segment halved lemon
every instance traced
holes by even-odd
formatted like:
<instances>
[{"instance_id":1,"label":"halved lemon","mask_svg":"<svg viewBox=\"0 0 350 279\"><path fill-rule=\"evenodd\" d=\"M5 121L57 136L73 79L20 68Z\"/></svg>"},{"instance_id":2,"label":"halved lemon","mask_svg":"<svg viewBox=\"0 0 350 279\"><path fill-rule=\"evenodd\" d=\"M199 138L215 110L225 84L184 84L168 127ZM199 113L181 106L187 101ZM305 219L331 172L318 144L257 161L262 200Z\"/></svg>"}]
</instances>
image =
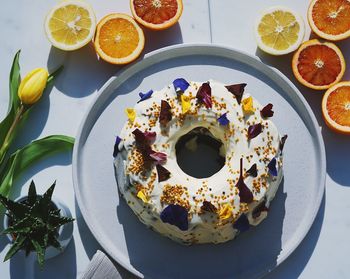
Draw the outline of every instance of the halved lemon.
<instances>
[{"instance_id":1,"label":"halved lemon","mask_svg":"<svg viewBox=\"0 0 350 279\"><path fill-rule=\"evenodd\" d=\"M298 13L286 7L276 6L268 9L261 13L261 15L257 18L255 26L255 35L258 46L263 51L273 55L283 55L291 52L297 49L300 45L304 38L305 28L304 21Z\"/></svg>"},{"instance_id":2,"label":"halved lemon","mask_svg":"<svg viewBox=\"0 0 350 279\"><path fill-rule=\"evenodd\" d=\"M350 1L346 0L312 0L309 6L308 13L308 18L309 24L311 28L316 34L322 38L329 40L336 41L345 39L350 37Z\"/></svg>"},{"instance_id":3,"label":"halved lemon","mask_svg":"<svg viewBox=\"0 0 350 279\"><path fill-rule=\"evenodd\" d=\"M94 41L95 49L99 56L106 61L113 64L126 64L135 60L141 53L144 47L145 39L143 31L132 17L126 14L114 13L104 17L97 25Z\"/></svg>"},{"instance_id":4,"label":"halved lemon","mask_svg":"<svg viewBox=\"0 0 350 279\"><path fill-rule=\"evenodd\" d=\"M344 81L346 82L341 82L328 89L323 98L322 103L322 111L324 119L327 125L333 130L337 132L350 135L350 81Z\"/></svg>"},{"instance_id":5,"label":"halved lemon","mask_svg":"<svg viewBox=\"0 0 350 279\"><path fill-rule=\"evenodd\" d=\"M155 30L162 30L170 27L177 23L182 13L183 9L183 5L182 0L130 0L130 5L131 11L133 15L137 22L146 27Z\"/></svg>"},{"instance_id":6,"label":"halved lemon","mask_svg":"<svg viewBox=\"0 0 350 279\"><path fill-rule=\"evenodd\" d=\"M46 18L45 23L45 31L49 40L55 47L66 51L70 51L78 49L86 45L91 41L95 31L96 22L95 15L91 6L86 2L79 0L66 0L61 2L51 9Z\"/></svg>"},{"instance_id":7,"label":"halved lemon","mask_svg":"<svg viewBox=\"0 0 350 279\"><path fill-rule=\"evenodd\" d=\"M293 73L299 82L308 87L317 90L323 90L329 88L340 81L345 73L346 65L342 52L335 44L328 42L320 42L317 38L303 43L293 57L292 64Z\"/></svg>"}]
</instances>

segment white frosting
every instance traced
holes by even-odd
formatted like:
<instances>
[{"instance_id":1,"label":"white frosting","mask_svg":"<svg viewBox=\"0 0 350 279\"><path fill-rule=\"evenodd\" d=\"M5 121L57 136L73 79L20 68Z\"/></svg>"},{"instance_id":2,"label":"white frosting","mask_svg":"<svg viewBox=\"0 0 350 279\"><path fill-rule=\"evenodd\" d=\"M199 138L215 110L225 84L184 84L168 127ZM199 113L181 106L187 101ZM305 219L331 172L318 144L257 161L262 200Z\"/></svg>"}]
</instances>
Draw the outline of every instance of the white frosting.
<instances>
[{"instance_id":1,"label":"white frosting","mask_svg":"<svg viewBox=\"0 0 350 279\"><path fill-rule=\"evenodd\" d=\"M182 114L181 103L172 85L166 87L159 91L155 91L151 97L135 105L136 117L134 122L128 121L122 130L120 136L122 140L119 146L120 153L123 159L124 169L126 176L124 185L118 184L120 193L141 221L158 232L175 240L186 244L211 242L216 243L224 242L234 238L238 232L232 225L242 213L247 215L250 224L257 225L266 217L267 212L263 212L255 219L252 214L257 205L266 201L267 207L275 195L283 175L281 153L279 149L280 137L276 127L270 118L265 119L260 116L260 111L263 107L253 98L254 113L250 114L245 113L233 94L228 91L223 84L211 80L210 85L212 94L213 106L208 109L202 104L198 103L195 97L198 89L202 83L190 82L190 86L183 94L191 97L191 109L186 115ZM190 176L182 171L177 163L175 146L179 138L197 127L204 127L210 130L213 136L223 143L226 161L222 169L211 177L198 179ZM143 132L147 130L155 132L157 136L152 146L153 151L167 153L167 162L163 165L171 174L170 179L159 183L155 166L143 174L138 173L139 169L132 168L137 162L135 154L135 139L132 133L137 127ZM188 230L184 231L175 226L161 221L160 214L169 204L161 201L164 188L178 186L183 192L180 197L181 202L186 204L189 211L188 220L189 225ZM243 158L244 174L244 182L254 195L254 201L248 205L240 202L239 191L236 186L239 176L240 158ZM225 220L220 219L218 213L203 212L200 208L204 200L212 203L219 211L227 204L232 205L232 217ZM172 119L165 128L158 122L161 100L165 100L171 105ZM248 141L247 132L249 125L262 123L263 128L261 134ZM270 174L267 165L275 156L277 160L278 175L274 177ZM220 126L217 119L225 112L230 122L228 126ZM244 173L256 162L258 175L256 178ZM142 188L149 201L145 203L135 195ZM250 89L248 85L243 96L243 100L249 97Z\"/></svg>"}]
</instances>

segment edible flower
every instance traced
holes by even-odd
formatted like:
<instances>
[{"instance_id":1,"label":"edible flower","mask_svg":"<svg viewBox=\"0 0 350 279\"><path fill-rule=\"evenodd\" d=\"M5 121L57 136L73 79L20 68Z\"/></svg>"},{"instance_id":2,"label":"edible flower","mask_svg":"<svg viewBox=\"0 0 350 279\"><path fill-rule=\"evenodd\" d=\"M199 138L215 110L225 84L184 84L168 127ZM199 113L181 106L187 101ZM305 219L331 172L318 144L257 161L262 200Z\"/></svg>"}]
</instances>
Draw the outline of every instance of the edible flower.
<instances>
[{"instance_id":1,"label":"edible flower","mask_svg":"<svg viewBox=\"0 0 350 279\"><path fill-rule=\"evenodd\" d=\"M183 207L179 205L169 204L162 212L161 211L160 218L164 223L168 223L177 227L181 230L184 231L188 230L188 211Z\"/></svg>"},{"instance_id":2,"label":"edible flower","mask_svg":"<svg viewBox=\"0 0 350 279\"><path fill-rule=\"evenodd\" d=\"M173 81L173 85L176 92L176 93L180 93L181 94L188 88L190 84L184 79L182 78L178 78Z\"/></svg>"},{"instance_id":3,"label":"edible flower","mask_svg":"<svg viewBox=\"0 0 350 279\"><path fill-rule=\"evenodd\" d=\"M163 100L161 102L161 108L159 117L159 121L161 125L166 126L168 122L170 122L172 118L171 107L167 101Z\"/></svg>"},{"instance_id":4,"label":"edible flower","mask_svg":"<svg viewBox=\"0 0 350 279\"><path fill-rule=\"evenodd\" d=\"M211 88L209 82L205 83L203 83L199 89L196 95L196 99L197 98L199 102L204 104L206 108L212 108L212 107Z\"/></svg>"},{"instance_id":5,"label":"edible flower","mask_svg":"<svg viewBox=\"0 0 350 279\"><path fill-rule=\"evenodd\" d=\"M148 199L145 194L143 190L140 190L139 192L138 190L137 197L143 201L144 203L148 203Z\"/></svg>"},{"instance_id":6,"label":"edible flower","mask_svg":"<svg viewBox=\"0 0 350 279\"><path fill-rule=\"evenodd\" d=\"M18 91L18 96L21 101L24 105L31 105L37 102L41 97L46 86L48 78L49 75L47 70L43 68L36 68L27 74L21 82Z\"/></svg>"},{"instance_id":7,"label":"edible flower","mask_svg":"<svg viewBox=\"0 0 350 279\"><path fill-rule=\"evenodd\" d=\"M244 90L247 84L243 83L241 84L236 84L225 86L228 91L230 92L235 96L238 103L239 104L241 104L242 97L244 92Z\"/></svg>"},{"instance_id":8,"label":"edible flower","mask_svg":"<svg viewBox=\"0 0 350 279\"><path fill-rule=\"evenodd\" d=\"M260 112L261 117L265 118L270 117L272 117L274 115L274 111L272 110L273 106L270 102L269 104L264 107Z\"/></svg>"},{"instance_id":9,"label":"edible flower","mask_svg":"<svg viewBox=\"0 0 350 279\"><path fill-rule=\"evenodd\" d=\"M191 106L191 98L189 96L181 95L181 99L182 113L184 114L188 112L190 110Z\"/></svg>"},{"instance_id":10,"label":"edible flower","mask_svg":"<svg viewBox=\"0 0 350 279\"><path fill-rule=\"evenodd\" d=\"M142 145L151 143L152 142L156 139L156 132L143 132L138 129L136 129L132 132L135 138L135 140L137 143Z\"/></svg>"},{"instance_id":11,"label":"edible flower","mask_svg":"<svg viewBox=\"0 0 350 279\"><path fill-rule=\"evenodd\" d=\"M118 136L117 135L114 146L113 157L116 157L119 152L119 145L121 141L121 138Z\"/></svg>"},{"instance_id":12,"label":"edible flower","mask_svg":"<svg viewBox=\"0 0 350 279\"><path fill-rule=\"evenodd\" d=\"M221 115L218 119L219 124L223 126L224 126L228 125L230 121L229 120L227 117L227 113L225 113Z\"/></svg>"},{"instance_id":13,"label":"edible flower","mask_svg":"<svg viewBox=\"0 0 350 279\"><path fill-rule=\"evenodd\" d=\"M254 164L250 167L251 168L247 170L247 174L253 177L257 177L257 165L256 163Z\"/></svg>"},{"instance_id":14,"label":"edible flower","mask_svg":"<svg viewBox=\"0 0 350 279\"><path fill-rule=\"evenodd\" d=\"M225 220L231 218L233 214L233 206L232 208L231 204L227 203L220 209L219 214L219 219L221 220Z\"/></svg>"},{"instance_id":15,"label":"edible flower","mask_svg":"<svg viewBox=\"0 0 350 279\"><path fill-rule=\"evenodd\" d=\"M135 109L131 108L127 108L125 111L128 118L131 122L135 122L134 121L136 117L136 113Z\"/></svg>"},{"instance_id":16,"label":"edible flower","mask_svg":"<svg viewBox=\"0 0 350 279\"><path fill-rule=\"evenodd\" d=\"M262 126L259 122L259 124L251 125L248 127L248 139L252 139L258 136L262 131Z\"/></svg>"},{"instance_id":17,"label":"edible flower","mask_svg":"<svg viewBox=\"0 0 350 279\"><path fill-rule=\"evenodd\" d=\"M153 90L151 90L146 93L144 93L140 92L139 95L141 99L136 103L139 103L145 100L150 98L152 96L153 92Z\"/></svg>"},{"instance_id":18,"label":"edible flower","mask_svg":"<svg viewBox=\"0 0 350 279\"><path fill-rule=\"evenodd\" d=\"M166 168L158 164L157 163L156 168L158 176L158 182L160 182L168 180L170 178L171 174Z\"/></svg>"},{"instance_id":19,"label":"edible flower","mask_svg":"<svg viewBox=\"0 0 350 279\"><path fill-rule=\"evenodd\" d=\"M275 157L269 162L268 167L269 171L272 176L276 176L278 175L277 168L277 161Z\"/></svg>"},{"instance_id":20,"label":"edible flower","mask_svg":"<svg viewBox=\"0 0 350 279\"><path fill-rule=\"evenodd\" d=\"M241 214L241 215L234 224L233 227L241 232L243 232L249 230L250 226L249 221L246 215L245 214Z\"/></svg>"},{"instance_id":21,"label":"edible flower","mask_svg":"<svg viewBox=\"0 0 350 279\"><path fill-rule=\"evenodd\" d=\"M255 112L255 108L253 106L253 99L251 96L247 98L242 101L242 105L244 113L247 114L251 114Z\"/></svg>"},{"instance_id":22,"label":"edible flower","mask_svg":"<svg viewBox=\"0 0 350 279\"><path fill-rule=\"evenodd\" d=\"M203 201L203 203L200 209L201 209L202 213L203 211L215 213L217 212L217 208L210 202L206 201Z\"/></svg>"},{"instance_id":23,"label":"edible flower","mask_svg":"<svg viewBox=\"0 0 350 279\"><path fill-rule=\"evenodd\" d=\"M167 159L167 155L164 153L160 152L156 152L152 150L150 154L149 155L156 163L157 164L163 164L165 163Z\"/></svg>"},{"instance_id":24,"label":"edible flower","mask_svg":"<svg viewBox=\"0 0 350 279\"><path fill-rule=\"evenodd\" d=\"M288 137L288 135L284 135L281 139L279 146L280 151L281 155L286 141Z\"/></svg>"},{"instance_id":25,"label":"edible flower","mask_svg":"<svg viewBox=\"0 0 350 279\"><path fill-rule=\"evenodd\" d=\"M243 158L241 158L240 161L240 175L237 183L236 186L239 190L239 192L240 202L249 203L253 201L253 195L249 188L248 188L244 182L243 173Z\"/></svg>"}]
</instances>

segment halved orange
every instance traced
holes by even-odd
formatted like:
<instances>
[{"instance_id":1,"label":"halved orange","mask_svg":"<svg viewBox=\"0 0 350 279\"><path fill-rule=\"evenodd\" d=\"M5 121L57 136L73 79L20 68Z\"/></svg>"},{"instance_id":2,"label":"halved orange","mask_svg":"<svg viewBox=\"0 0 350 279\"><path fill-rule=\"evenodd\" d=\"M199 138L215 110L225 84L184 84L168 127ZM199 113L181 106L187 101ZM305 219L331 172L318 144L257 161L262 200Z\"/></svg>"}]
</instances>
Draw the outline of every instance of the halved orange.
<instances>
[{"instance_id":1,"label":"halved orange","mask_svg":"<svg viewBox=\"0 0 350 279\"><path fill-rule=\"evenodd\" d=\"M183 11L183 7L182 0L130 0L130 5L131 11L133 15L137 22L146 27L155 30L161 30L166 29L172 26L177 23Z\"/></svg>"},{"instance_id":2,"label":"halved orange","mask_svg":"<svg viewBox=\"0 0 350 279\"><path fill-rule=\"evenodd\" d=\"M339 48L335 44L327 42L320 42L317 38L303 43L294 55L292 61L292 66L293 72L298 81L308 87L317 90L327 89L341 80L344 74L346 66L343 54Z\"/></svg>"},{"instance_id":3,"label":"halved orange","mask_svg":"<svg viewBox=\"0 0 350 279\"><path fill-rule=\"evenodd\" d=\"M113 64L126 64L135 60L141 53L144 47L145 39L143 31L132 17L126 14L114 13L108 15L101 19L97 26L94 40L95 50L102 59Z\"/></svg>"},{"instance_id":4,"label":"halved orange","mask_svg":"<svg viewBox=\"0 0 350 279\"><path fill-rule=\"evenodd\" d=\"M333 130L337 132L350 135L350 81L344 81L346 82L341 82L328 89L323 98L322 103L322 110L323 116L327 125Z\"/></svg>"},{"instance_id":5,"label":"halved orange","mask_svg":"<svg viewBox=\"0 0 350 279\"><path fill-rule=\"evenodd\" d=\"M335 41L341 40L350 37L350 1L346 0L313 0L310 4L308 11L308 19L311 29L319 36L325 39Z\"/></svg>"}]
</instances>

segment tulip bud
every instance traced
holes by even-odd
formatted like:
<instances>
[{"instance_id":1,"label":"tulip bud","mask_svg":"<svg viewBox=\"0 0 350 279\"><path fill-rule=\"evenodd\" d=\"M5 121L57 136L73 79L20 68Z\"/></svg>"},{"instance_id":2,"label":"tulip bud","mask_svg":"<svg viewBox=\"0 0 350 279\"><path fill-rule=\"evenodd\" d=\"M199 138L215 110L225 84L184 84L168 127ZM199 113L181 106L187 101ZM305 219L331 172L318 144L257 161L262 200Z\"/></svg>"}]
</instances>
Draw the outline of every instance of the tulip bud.
<instances>
[{"instance_id":1,"label":"tulip bud","mask_svg":"<svg viewBox=\"0 0 350 279\"><path fill-rule=\"evenodd\" d=\"M37 102L41 97L46 86L47 80L49 75L47 70L42 68L38 68L33 70L25 76L25 77L21 82L19 87L18 94L19 98L23 104L27 105L31 105Z\"/></svg>"}]
</instances>

